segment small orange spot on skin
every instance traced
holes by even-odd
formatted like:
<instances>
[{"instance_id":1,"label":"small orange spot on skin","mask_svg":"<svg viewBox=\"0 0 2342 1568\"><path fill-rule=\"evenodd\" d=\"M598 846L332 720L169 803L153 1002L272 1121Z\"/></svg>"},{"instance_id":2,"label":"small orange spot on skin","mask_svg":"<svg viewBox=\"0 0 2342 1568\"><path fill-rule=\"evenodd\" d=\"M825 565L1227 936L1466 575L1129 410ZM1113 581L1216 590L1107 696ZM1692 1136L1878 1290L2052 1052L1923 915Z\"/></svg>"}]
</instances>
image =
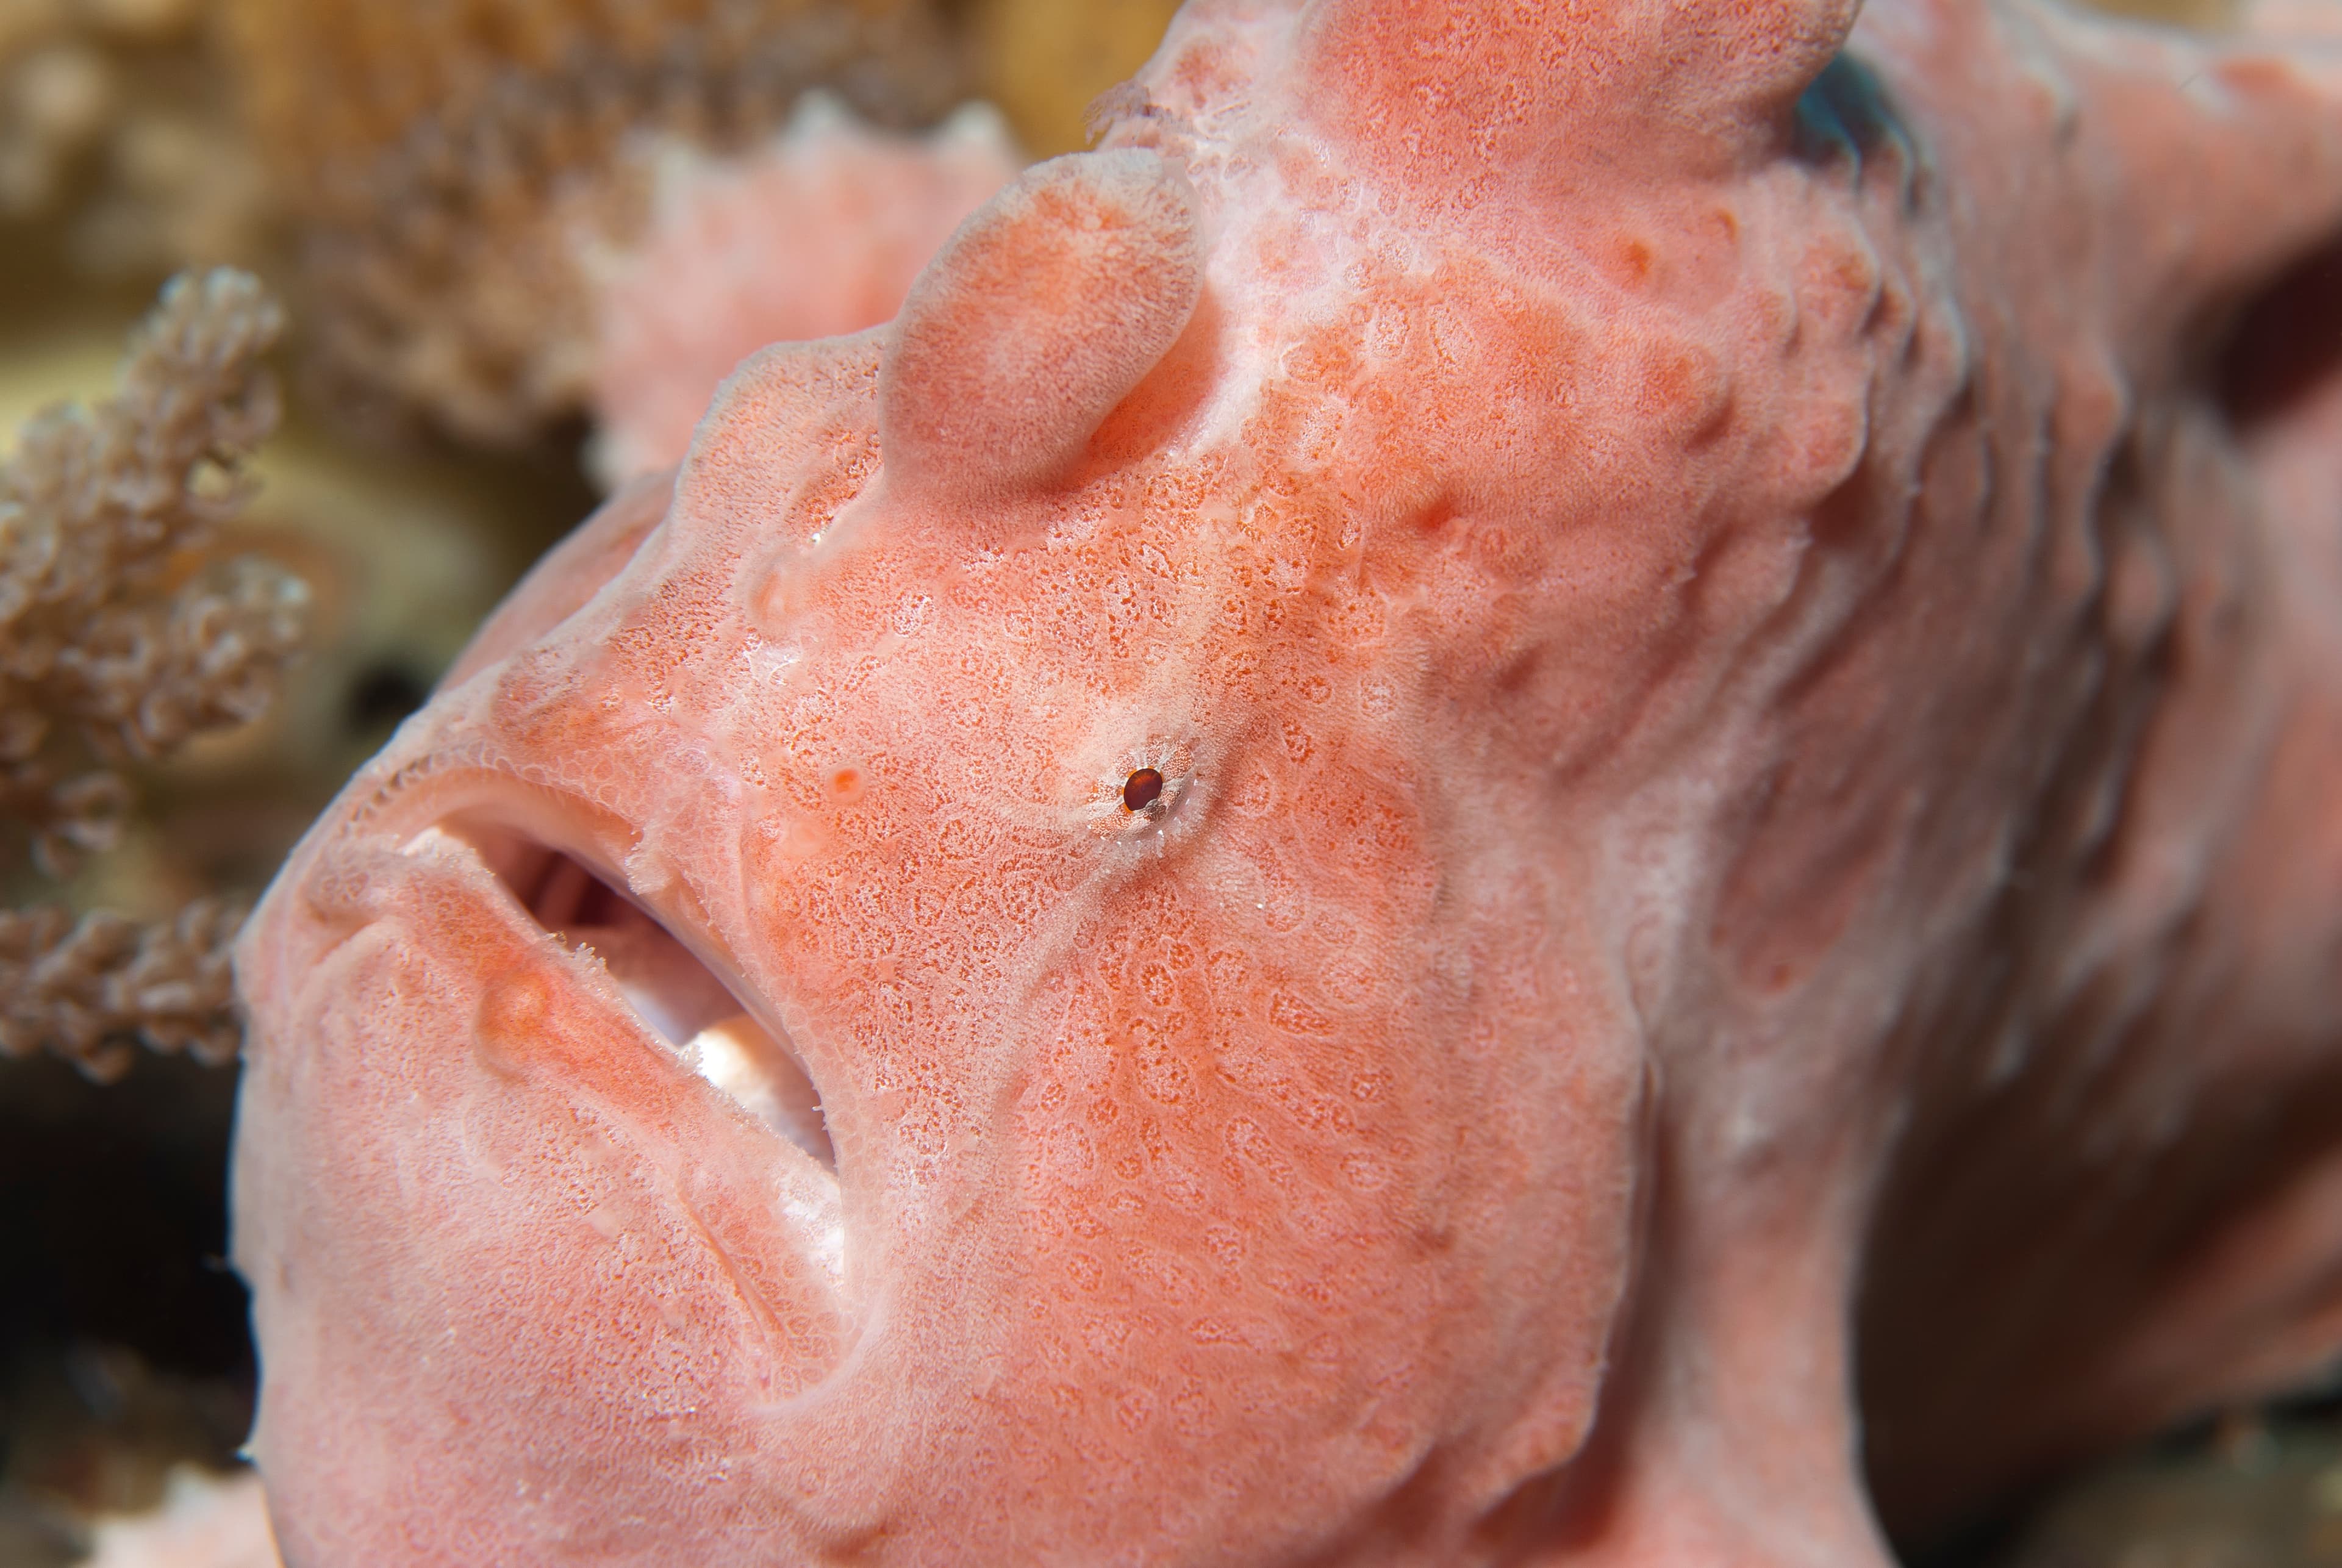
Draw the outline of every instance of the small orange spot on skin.
<instances>
[{"instance_id":1,"label":"small orange spot on skin","mask_svg":"<svg viewBox=\"0 0 2342 1568\"><path fill-rule=\"evenodd\" d=\"M1655 269L1656 255L1649 242L1638 237L1626 240L1618 246L1616 253L1616 273L1622 282L1631 286L1640 285L1648 282Z\"/></svg>"},{"instance_id":2,"label":"small orange spot on skin","mask_svg":"<svg viewBox=\"0 0 2342 1568\"><path fill-rule=\"evenodd\" d=\"M484 1041L525 1044L543 1035L550 1012L550 991L545 977L527 970L513 970L487 983L478 1005L479 1033Z\"/></svg>"},{"instance_id":3,"label":"small orange spot on skin","mask_svg":"<svg viewBox=\"0 0 2342 1568\"><path fill-rule=\"evenodd\" d=\"M1656 346L1645 356L1641 373L1640 407L1672 431L1680 432L1686 438L1714 424L1725 403L1724 377L1713 356L1686 343Z\"/></svg>"},{"instance_id":4,"label":"small orange spot on skin","mask_svg":"<svg viewBox=\"0 0 2342 1568\"><path fill-rule=\"evenodd\" d=\"M807 816L791 819L776 839L775 849L779 859L791 862L804 862L821 854L830 844L830 836L823 824Z\"/></svg>"},{"instance_id":5,"label":"small orange spot on skin","mask_svg":"<svg viewBox=\"0 0 2342 1568\"><path fill-rule=\"evenodd\" d=\"M840 804L851 804L861 800L865 792L864 775L858 767L848 764L833 768L826 782L829 796Z\"/></svg>"}]
</instances>

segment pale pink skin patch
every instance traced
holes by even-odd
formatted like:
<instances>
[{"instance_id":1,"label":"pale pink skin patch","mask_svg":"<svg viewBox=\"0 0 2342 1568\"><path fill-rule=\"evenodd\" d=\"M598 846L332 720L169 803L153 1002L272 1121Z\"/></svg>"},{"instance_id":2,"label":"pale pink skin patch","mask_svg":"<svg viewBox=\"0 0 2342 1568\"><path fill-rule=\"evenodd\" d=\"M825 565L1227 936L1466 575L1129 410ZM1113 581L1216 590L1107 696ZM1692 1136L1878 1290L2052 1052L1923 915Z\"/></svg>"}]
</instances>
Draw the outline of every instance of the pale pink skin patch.
<instances>
[{"instance_id":1,"label":"pale pink skin patch","mask_svg":"<svg viewBox=\"0 0 2342 1568\"><path fill-rule=\"evenodd\" d=\"M824 95L810 95L785 133L749 153L720 158L678 147L659 153L652 223L625 252L595 258L597 337L593 375L594 467L609 485L680 461L716 388L748 354L770 343L845 335L891 319L920 269L961 221L1010 180L1024 163L998 114L973 104L922 136L875 131Z\"/></svg>"},{"instance_id":2,"label":"pale pink skin patch","mask_svg":"<svg viewBox=\"0 0 2342 1568\"><path fill-rule=\"evenodd\" d=\"M1546 1563L1578 1568L1882 1568L1881 1519L1938 1523L2050 1467L2319 1365L2342 1339L2342 380L2326 295L2277 284L2342 236L2342 63L2328 43L2252 31L2205 40L2008 1L1688 0L1197 0L1086 153L1030 169L954 232L886 326L754 353L718 392L679 467L634 480L516 590L455 673L297 850L239 949L252 1028L235 1164L235 1261L251 1284L265 1377L254 1450L294 1563Z\"/></svg>"}]
</instances>

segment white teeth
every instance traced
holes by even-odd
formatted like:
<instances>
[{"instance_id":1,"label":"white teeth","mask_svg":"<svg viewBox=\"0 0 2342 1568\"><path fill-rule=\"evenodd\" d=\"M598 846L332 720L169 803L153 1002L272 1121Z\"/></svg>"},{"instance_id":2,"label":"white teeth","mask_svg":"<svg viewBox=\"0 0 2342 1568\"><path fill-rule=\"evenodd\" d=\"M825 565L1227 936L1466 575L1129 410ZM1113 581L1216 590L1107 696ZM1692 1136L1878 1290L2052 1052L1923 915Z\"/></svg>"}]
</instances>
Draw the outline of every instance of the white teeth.
<instances>
[{"instance_id":1,"label":"white teeth","mask_svg":"<svg viewBox=\"0 0 2342 1568\"><path fill-rule=\"evenodd\" d=\"M834 1167L834 1154L815 1088L790 1054L749 1015L742 1012L703 1027L685 1046L685 1058L703 1078L818 1161Z\"/></svg>"}]
</instances>

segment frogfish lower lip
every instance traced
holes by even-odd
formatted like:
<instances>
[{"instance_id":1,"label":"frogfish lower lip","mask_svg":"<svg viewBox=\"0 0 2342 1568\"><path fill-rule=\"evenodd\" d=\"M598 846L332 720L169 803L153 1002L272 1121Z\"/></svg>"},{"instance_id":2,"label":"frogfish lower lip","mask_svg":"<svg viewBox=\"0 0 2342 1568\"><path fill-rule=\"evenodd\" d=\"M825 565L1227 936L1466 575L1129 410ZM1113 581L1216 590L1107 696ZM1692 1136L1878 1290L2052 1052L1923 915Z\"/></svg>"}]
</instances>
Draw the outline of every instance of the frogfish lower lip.
<instances>
[{"instance_id":1,"label":"frogfish lower lip","mask_svg":"<svg viewBox=\"0 0 2342 1568\"><path fill-rule=\"evenodd\" d=\"M477 857L528 920L571 949L598 958L645 1032L668 1046L700 1077L834 1176L837 1164L818 1089L772 1009L736 981L726 981L660 917L621 891L622 879L595 867L586 857L501 818L461 812L421 831L403 845L409 854L441 846Z\"/></svg>"}]
</instances>

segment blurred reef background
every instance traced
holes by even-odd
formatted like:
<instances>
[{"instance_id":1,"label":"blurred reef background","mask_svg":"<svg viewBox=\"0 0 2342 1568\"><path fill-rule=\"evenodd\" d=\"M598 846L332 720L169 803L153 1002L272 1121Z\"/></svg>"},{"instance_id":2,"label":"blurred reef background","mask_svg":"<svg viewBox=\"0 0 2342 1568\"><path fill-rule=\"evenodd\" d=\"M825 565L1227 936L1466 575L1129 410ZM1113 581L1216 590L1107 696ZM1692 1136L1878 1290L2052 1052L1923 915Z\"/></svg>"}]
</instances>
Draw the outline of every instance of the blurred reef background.
<instances>
[{"instance_id":1,"label":"blurred reef background","mask_svg":"<svg viewBox=\"0 0 2342 1568\"><path fill-rule=\"evenodd\" d=\"M533 560L596 504L600 484L672 454L655 420L627 429L601 367L647 349L615 337L610 315L678 202L794 179L807 239L796 264L736 284L777 333L804 319L856 327L940 234L1016 163L1082 146L1086 106L1152 52L1174 0L0 0L0 1568L85 1561L111 1519L179 1503L235 1469L254 1387L242 1291L222 1261L235 1038L224 945L286 850L344 780L425 697L474 627ZM2342 1424L2316 1402L2209 1423L1959 1541L1914 1550L1927 1568L2297 1568L2342 1562ZM891 169L842 195L804 171L844 134ZM2219 26L2228 0L2104 0L2163 24ZM732 234L753 263L770 236L702 200L691 237ZM824 270L854 272L866 296L799 309ZM720 363L756 345L651 343ZM900 212L856 193L901 188Z\"/></svg>"}]
</instances>

